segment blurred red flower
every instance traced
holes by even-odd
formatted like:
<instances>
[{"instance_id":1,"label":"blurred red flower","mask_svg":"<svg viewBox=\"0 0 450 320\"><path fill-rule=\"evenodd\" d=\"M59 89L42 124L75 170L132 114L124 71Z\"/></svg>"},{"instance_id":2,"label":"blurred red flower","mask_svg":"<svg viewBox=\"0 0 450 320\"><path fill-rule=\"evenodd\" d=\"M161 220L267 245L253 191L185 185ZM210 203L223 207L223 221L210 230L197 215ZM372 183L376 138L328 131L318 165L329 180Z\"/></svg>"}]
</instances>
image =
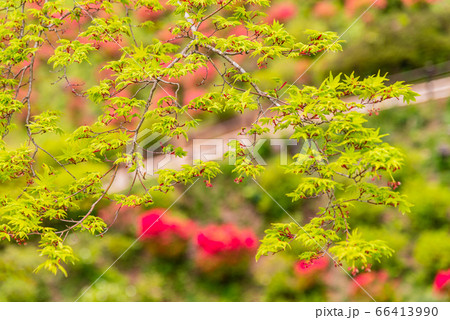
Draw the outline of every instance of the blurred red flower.
<instances>
[{"instance_id":1,"label":"blurred red flower","mask_svg":"<svg viewBox=\"0 0 450 320\"><path fill-rule=\"evenodd\" d=\"M229 35L233 35L237 37L240 36L246 36L248 35L248 31L244 26L240 25L226 29L226 31Z\"/></svg>"},{"instance_id":2,"label":"blurred red flower","mask_svg":"<svg viewBox=\"0 0 450 320\"><path fill-rule=\"evenodd\" d=\"M186 90L183 95L183 103L184 105L188 105L190 101L198 97L202 96L208 92L205 89L201 88L192 88L187 90Z\"/></svg>"},{"instance_id":3,"label":"blurred red flower","mask_svg":"<svg viewBox=\"0 0 450 320\"><path fill-rule=\"evenodd\" d=\"M434 278L433 288L435 292L442 292L445 287L447 286L450 281L450 269L446 270L442 270L437 273L435 279Z\"/></svg>"},{"instance_id":4,"label":"blurred red flower","mask_svg":"<svg viewBox=\"0 0 450 320\"><path fill-rule=\"evenodd\" d=\"M300 260L295 263L293 269L295 277L295 285L297 290L301 291L306 290L310 288L319 287L325 283L326 270L328 269L329 263L329 259L325 256L311 261Z\"/></svg>"},{"instance_id":5,"label":"blurred red flower","mask_svg":"<svg viewBox=\"0 0 450 320\"><path fill-rule=\"evenodd\" d=\"M268 12L267 21L268 22L270 23L274 21L274 20L278 21L282 23L287 21L293 18L297 13L297 7L294 3L286 2L281 2L283 3L278 3L273 5Z\"/></svg>"},{"instance_id":6,"label":"blurred red flower","mask_svg":"<svg viewBox=\"0 0 450 320\"><path fill-rule=\"evenodd\" d=\"M315 274L328 268L329 262L327 257L322 257L320 258L309 262L302 260L297 262L294 266L294 271L297 275L302 276L309 276L313 274Z\"/></svg>"},{"instance_id":7,"label":"blurred red flower","mask_svg":"<svg viewBox=\"0 0 450 320\"><path fill-rule=\"evenodd\" d=\"M398 281L394 279L389 279L389 275L386 271L383 270L376 272L361 273L354 277L350 289L350 296L353 301L365 301L369 299L367 292L369 292L371 296L378 301L397 301L398 288Z\"/></svg>"},{"instance_id":8,"label":"blurred red flower","mask_svg":"<svg viewBox=\"0 0 450 320\"><path fill-rule=\"evenodd\" d=\"M187 240L194 233L195 224L193 221L171 216L169 213L163 214L167 209L157 208L148 211L140 216L140 228L139 235L143 235L140 239L150 238L158 236L166 236L169 234L175 234L181 238Z\"/></svg>"},{"instance_id":9,"label":"blurred red flower","mask_svg":"<svg viewBox=\"0 0 450 320\"><path fill-rule=\"evenodd\" d=\"M257 238L253 231L249 229L239 229L235 226L230 224L224 225L209 225L199 231L196 239L197 249L195 255L195 262L199 270L212 276L213 277L220 278L226 275L234 274L238 274L246 271L250 262L254 256L257 245Z\"/></svg>"},{"instance_id":10,"label":"blurred red flower","mask_svg":"<svg viewBox=\"0 0 450 320\"><path fill-rule=\"evenodd\" d=\"M356 291L360 290L360 287L364 287L369 286L374 283L377 282L386 282L388 279L388 275L386 271L381 271L377 272L373 272L363 273L358 275L353 279L355 280L352 285L353 292L356 293Z\"/></svg>"},{"instance_id":11,"label":"blurred red flower","mask_svg":"<svg viewBox=\"0 0 450 320\"><path fill-rule=\"evenodd\" d=\"M196 228L195 223L191 220L171 216L169 213L165 213L166 209L151 209L139 217L139 228L138 233L140 237L140 240L144 242L148 250L157 256L172 258L178 257L186 253L188 246L190 237L195 233Z\"/></svg>"},{"instance_id":12,"label":"blurred red flower","mask_svg":"<svg viewBox=\"0 0 450 320\"><path fill-rule=\"evenodd\" d=\"M172 100L176 102L176 97L175 90L172 88L168 86L160 86L155 93L151 103L152 110L158 107L158 101L163 98L168 97L173 97ZM168 106L167 105L168 102L163 102L164 106Z\"/></svg>"},{"instance_id":13,"label":"blurred red flower","mask_svg":"<svg viewBox=\"0 0 450 320\"><path fill-rule=\"evenodd\" d=\"M157 10L151 6L149 5L147 6L143 5L137 8L136 7L135 13L139 21L143 22L148 20L155 21L159 19L168 12L172 11L175 8L167 3L169 1L160 1L158 2L162 5L163 9L159 9Z\"/></svg>"},{"instance_id":14,"label":"blurred red flower","mask_svg":"<svg viewBox=\"0 0 450 320\"><path fill-rule=\"evenodd\" d=\"M330 18L334 16L337 12L337 8L334 4L330 2L325 0L326 1L320 1L315 4L313 10L314 15L321 18Z\"/></svg>"},{"instance_id":15,"label":"blurred red flower","mask_svg":"<svg viewBox=\"0 0 450 320\"><path fill-rule=\"evenodd\" d=\"M371 6L382 9L386 7L388 1L384 0L378 0L375 4L373 0L345 0L345 10L347 14L347 15L351 16L356 15L357 11L366 9L370 7Z\"/></svg>"}]
</instances>

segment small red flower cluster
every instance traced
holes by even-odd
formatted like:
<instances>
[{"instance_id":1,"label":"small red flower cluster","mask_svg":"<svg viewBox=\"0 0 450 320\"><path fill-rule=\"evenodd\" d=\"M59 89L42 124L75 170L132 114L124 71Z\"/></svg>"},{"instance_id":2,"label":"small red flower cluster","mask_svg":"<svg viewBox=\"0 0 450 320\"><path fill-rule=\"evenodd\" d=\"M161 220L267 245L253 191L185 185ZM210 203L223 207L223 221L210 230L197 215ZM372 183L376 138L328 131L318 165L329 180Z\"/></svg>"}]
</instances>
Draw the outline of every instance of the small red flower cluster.
<instances>
[{"instance_id":1,"label":"small red flower cluster","mask_svg":"<svg viewBox=\"0 0 450 320\"><path fill-rule=\"evenodd\" d=\"M394 190L396 190L401 184L401 182L399 181L392 181L394 182L389 182L387 183L389 187L390 187Z\"/></svg>"},{"instance_id":2,"label":"small red flower cluster","mask_svg":"<svg viewBox=\"0 0 450 320\"><path fill-rule=\"evenodd\" d=\"M436 293L440 293L444 292L446 288L450 290L450 269L446 270L442 270L437 273L435 279L434 278L433 288Z\"/></svg>"},{"instance_id":3,"label":"small red flower cluster","mask_svg":"<svg viewBox=\"0 0 450 320\"><path fill-rule=\"evenodd\" d=\"M248 229L239 229L235 226L230 224L224 225L210 225L198 231L196 242L195 262L198 269L202 272L211 276L220 278L230 274L237 274L246 270L255 253L256 248L258 244L256 236L252 230Z\"/></svg>"}]
</instances>

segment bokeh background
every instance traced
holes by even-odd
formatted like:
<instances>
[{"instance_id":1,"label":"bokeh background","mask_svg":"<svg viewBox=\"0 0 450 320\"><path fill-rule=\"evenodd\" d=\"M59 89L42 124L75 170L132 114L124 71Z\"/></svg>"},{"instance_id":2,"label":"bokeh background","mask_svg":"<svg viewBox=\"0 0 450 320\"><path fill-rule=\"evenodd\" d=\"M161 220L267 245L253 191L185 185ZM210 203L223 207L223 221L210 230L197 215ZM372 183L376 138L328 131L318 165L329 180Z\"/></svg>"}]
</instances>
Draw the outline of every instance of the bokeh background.
<instances>
[{"instance_id":1,"label":"bokeh background","mask_svg":"<svg viewBox=\"0 0 450 320\"><path fill-rule=\"evenodd\" d=\"M224 174L215 179L211 188L197 182L136 244L135 239L164 212L186 190L182 187L163 197L155 194L155 204L150 208L128 208L120 213L110 230L102 238L83 234L69 235L67 242L72 246L79 261L73 266L68 266L68 276L32 272L41 261L36 252L36 245L32 240L26 245L0 243L0 301L73 301L88 289L79 301L367 301L371 300L344 271L325 258L308 267L295 255L301 247L255 261L256 248L265 228L272 222L290 222L290 218L253 181L233 183L232 166L222 163ZM450 296L450 231L450 96L450 63L450 2L443 0L378 0L358 21L354 21L372 4L373 0L291 0L273 2L267 13L267 21L278 20L300 39L305 38L304 29L330 30L342 34L344 53L325 53L318 61L316 57L274 62L260 71L252 61L242 63L261 78L263 87L275 78L291 83L301 76L296 85L320 83L330 72L356 73L361 76L388 72L391 79L424 86L427 102L405 106L395 106L369 117L369 125L380 127L388 142L402 149L406 157L405 166L395 177L402 183L399 189L415 204L410 215L401 215L397 210L359 205L351 213L351 222L369 239L384 239L395 251L394 256L372 266L372 271L358 274L355 278L377 301L448 301ZM62 112L64 125L70 127L93 122L100 112L83 97L73 94L95 84L106 75L86 64L69 71L70 87L63 80L49 87L58 77L45 62L54 50L50 45L39 50L39 65L36 77L40 79L32 96L33 103L41 108L51 107ZM296 187L296 178L285 175L279 165L278 149L265 143L262 154L269 165L258 181L298 222L305 222L315 213L318 203L313 200L293 203L284 195ZM143 10L134 13L139 21L154 21L145 34L149 42L153 36L168 41L171 37L169 31L157 28L174 20L170 10L160 13ZM193 77L183 80L182 102L186 103L207 91L214 79L213 74L206 76L205 70L199 70ZM204 126L223 132L231 131L243 125L234 114L204 117ZM121 50L115 42L99 43L100 48L93 58L93 65L101 65L103 60L120 58ZM104 200L95 213L111 223L114 219L115 207ZM57 153L62 142L52 137L42 141L46 149ZM68 26L66 36L70 38L83 23ZM16 130L9 143L14 144L26 135ZM119 256L122 256L93 286L89 288ZM299 147L288 147L293 155ZM245 31L237 28L232 32L239 34ZM168 94L160 89L159 98Z\"/></svg>"}]
</instances>

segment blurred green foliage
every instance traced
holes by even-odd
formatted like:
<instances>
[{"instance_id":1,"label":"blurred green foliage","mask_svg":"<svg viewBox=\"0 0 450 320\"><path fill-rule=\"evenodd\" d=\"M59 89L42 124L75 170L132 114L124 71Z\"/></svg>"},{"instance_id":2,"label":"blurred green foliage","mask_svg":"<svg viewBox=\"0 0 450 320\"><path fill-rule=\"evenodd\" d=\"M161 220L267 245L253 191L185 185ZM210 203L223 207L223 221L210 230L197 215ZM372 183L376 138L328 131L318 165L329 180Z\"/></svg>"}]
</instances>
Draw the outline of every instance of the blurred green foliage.
<instances>
[{"instance_id":1,"label":"blurred green foliage","mask_svg":"<svg viewBox=\"0 0 450 320\"><path fill-rule=\"evenodd\" d=\"M346 38L348 44L344 47L348 54L342 55L335 55L326 63L322 63L317 67L320 71L317 75L318 80L330 71L349 73L353 70L359 75L364 76L375 73L379 70L393 74L423 67L448 61L450 56L450 39L448 35L450 31L450 21L448 17L450 13L450 6L448 2L442 1L431 5L420 7L405 8L404 10L390 10L384 14L376 14L372 21L366 23L364 27L358 26Z\"/></svg>"},{"instance_id":2,"label":"blurred green foliage","mask_svg":"<svg viewBox=\"0 0 450 320\"><path fill-rule=\"evenodd\" d=\"M394 257L373 266L373 271L384 270L389 274L388 289L380 289L379 298L392 299L391 288L395 287L397 300L445 300L450 298L431 294L432 281L437 271L449 268L450 164L450 145L448 124L450 120L450 100L387 110L370 119L369 126L379 126L383 133L389 133L388 141L402 148L406 156L406 165L396 178L402 181L401 189L414 204L411 214L404 216L390 210L372 206L358 205L352 210L352 222L360 226L367 239L384 239L396 252ZM246 275L220 281L210 279L198 273L190 260L170 261L151 256L138 241L82 297L81 301L314 301L355 299L348 290L353 283L341 270L330 265L329 271L314 279L314 285L305 290L294 271L296 256L288 253L267 258L253 264ZM445 61L450 56L449 19L450 11L448 2L442 1L432 5L423 4L405 8L400 1L389 1L387 7L374 13L373 19L356 24L346 36L345 53L324 58L312 70L314 75L308 79L321 81L330 69L347 73L355 69L359 75L375 74L379 69L393 73ZM0 301L74 301L136 240L136 219L138 212L124 212L103 239L81 234L67 239L78 254L79 263L68 268L69 278L44 273L32 274L34 267L42 261L35 254L34 242L24 246L0 246ZM251 181L237 185L231 182L231 166L223 164L224 174L215 180L213 188L206 193L204 187L194 186L172 210L183 215L206 222L231 222L252 228L261 235L264 223L276 220L290 221L283 211ZM281 180L279 170L273 164L278 161L275 151L265 146L265 155L269 157L269 166L258 182L291 214L301 223L312 214L311 208L321 202L293 202L284 195L296 185L295 177L284 176ZM344 16L343 1L331 1L337 10L333 18L325 19L314 15L313 8L317 1L303 1L297 12L303 19L293 19L285 23L290 29L321 28L343 31L354 18ZM41 108L51 104L63 112L69 104L66 121L71 117L78 117L80 123L101 113L90 105L77 105L62 91L56 95L45 84L36 83ZM260 71L268 79L281 73L296 79L300 71L281 61L269 69ZM87 67L70 76L91 87L96 81L92 75L98 71ZM155 197L155 206L167 208L178 195ZM40 142L52 153L56 153L63 142L51 139ZM58 75L42 68L39 76L43 82L55 82ZM110 216L114 211L105 204L102 209ZM102 56L95 56L94 63L102 61ZM153 35L155 28L149 27L148 33ZM221 119L232 117L226 113ZM365 295L360 300L370 300Z\"/></svg>"}]
</instances>

